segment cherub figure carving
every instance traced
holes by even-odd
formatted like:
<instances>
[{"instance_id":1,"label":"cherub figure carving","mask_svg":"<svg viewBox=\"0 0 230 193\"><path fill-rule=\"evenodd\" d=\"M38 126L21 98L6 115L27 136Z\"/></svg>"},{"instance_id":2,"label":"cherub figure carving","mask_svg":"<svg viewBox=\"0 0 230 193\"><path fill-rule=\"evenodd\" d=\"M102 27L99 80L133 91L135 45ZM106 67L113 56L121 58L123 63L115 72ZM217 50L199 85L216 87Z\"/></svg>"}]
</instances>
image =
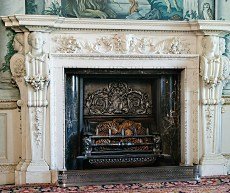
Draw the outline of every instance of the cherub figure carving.
<instances>
[{"instance_id":1,"label":"cherub figure carving","mask_svg":"<svg viewBox=\"0 0 230 193\"><path fill-rule=\"evenodd\" d=\"M72 17L85 18L103 18L101 19L110 18L115 18L116 16L116 14L112 9L108 8L108 0L68 0L66 1L67 5L67 14Z\"/></svg>"}]
</instances>

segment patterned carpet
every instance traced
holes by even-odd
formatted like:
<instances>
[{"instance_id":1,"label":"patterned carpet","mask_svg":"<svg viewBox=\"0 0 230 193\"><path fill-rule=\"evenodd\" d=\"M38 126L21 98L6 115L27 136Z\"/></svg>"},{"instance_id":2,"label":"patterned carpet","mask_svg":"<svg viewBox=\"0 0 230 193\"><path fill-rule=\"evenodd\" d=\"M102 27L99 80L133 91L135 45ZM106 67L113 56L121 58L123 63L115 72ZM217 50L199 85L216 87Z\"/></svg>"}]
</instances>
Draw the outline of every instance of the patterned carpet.
<instances>
[{"instance_id":1,"label":"patterned carpet","mask_svg":"<svg viewBox=\"0 0 230 193\"><path fill-rule=\"evenodd\" d=\"M111 185L107 185L97 186L99 185L91 186L82 186L68 187L64 188L53 185L43 184L45 185L37 185L13 186L15 185L0 186L0 192L3 193L18 192L22 193L55 192L67 192L72 193L76 192L83 193L81 192L90 193L109 193L107 192L116 193L230 193L230 176L221 176L223 177L207 178L203 178L199 181L174 182L161 182L145 183L123 184Z\"/></svg>"}]
</instances>

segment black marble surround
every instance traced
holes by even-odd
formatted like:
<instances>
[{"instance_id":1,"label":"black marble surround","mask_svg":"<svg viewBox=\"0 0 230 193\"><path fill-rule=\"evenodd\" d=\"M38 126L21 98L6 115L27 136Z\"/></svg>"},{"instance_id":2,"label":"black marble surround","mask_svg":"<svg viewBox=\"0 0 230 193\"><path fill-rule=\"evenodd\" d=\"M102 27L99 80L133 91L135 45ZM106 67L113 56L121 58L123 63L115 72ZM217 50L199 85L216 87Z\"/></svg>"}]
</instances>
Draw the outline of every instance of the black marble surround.
<instances>
[{"instance_id":1,"label":"black marble surround","mask_svg":"<svg viewBox=\"0 0 230 193\"><path fill-rule=\"evenodd\" d=\"M140 90L148 95L151 101L150 109L138 117L137 115L130 113L127 114L111 115L111 118L115 118L120 117L135 120L144 117L152 121L143 122L144 125L150 128L150 132L156 131L160 134L162 141L162 155L168 155L171 157L170 161L165 160L161 160L155 164L158 165L179 165L181 157L180 140L180 70L176 70L128 69L66 69L65 72L66 77L65 88L65 105L66 145L65 155L66 161L66 166L67 170L79 169L76 157L83 155L83 134L86 130L85 120L87 116L86 107L86 99L88 94L93 92L98 89L102 89L111 82L115 83L124 82L133 89ZM106 119L109 115L97 114L94 119ZM89 91L90 87L93 91Z\"/></svg>"}]
</instances>

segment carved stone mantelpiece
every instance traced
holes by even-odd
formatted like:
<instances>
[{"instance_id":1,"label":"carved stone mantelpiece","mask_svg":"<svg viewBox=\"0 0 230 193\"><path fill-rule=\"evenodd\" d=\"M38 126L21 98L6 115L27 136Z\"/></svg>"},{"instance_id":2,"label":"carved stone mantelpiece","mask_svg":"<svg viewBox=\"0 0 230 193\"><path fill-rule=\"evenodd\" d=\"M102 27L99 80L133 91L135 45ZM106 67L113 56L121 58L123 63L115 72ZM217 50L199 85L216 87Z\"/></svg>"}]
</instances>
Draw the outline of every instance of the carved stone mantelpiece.
<instances>
[{"instance_id":1,"label":"carved stone mantelpiece","mask_svg":"<svg viewBox=\"0 0 230 193\"><path fill-rule=\"evenodd\" d=\"M20 53L19 49L17 54L21 54L21 60L16 63L12 57L12 73L20 89L22 105L22 148L22 160L16 170L16 182L21 184L26 183L51 182L51 170L53 179L58 170L65 170L65 68L78 68L155 69L181 69L181 165L188 165L199 164L203 175L221 175L226 174L225 161L220 150L220 144L222 97L222 91L229 74L229 65L225 51L221 51L219 43L224 35L230 33L229 22L225 21L147 21L82 19L66 18L54 16L19 15L2 17L6 26L23 35L24 39L24 51ZM41 44L32 43L36 38Z\"/></svg>"}]
</instances>

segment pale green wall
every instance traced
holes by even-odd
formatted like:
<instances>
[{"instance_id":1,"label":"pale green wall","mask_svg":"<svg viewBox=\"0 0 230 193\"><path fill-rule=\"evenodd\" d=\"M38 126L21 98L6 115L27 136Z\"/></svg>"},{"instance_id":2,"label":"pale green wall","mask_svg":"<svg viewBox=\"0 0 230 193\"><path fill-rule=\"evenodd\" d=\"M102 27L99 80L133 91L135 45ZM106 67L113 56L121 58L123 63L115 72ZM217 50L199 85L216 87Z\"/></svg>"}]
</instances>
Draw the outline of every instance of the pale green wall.
<instances>
[{"instance_id":1,"label":"pale green wall","mask_svg":"<svg viewBox=\"0 0 230 193\"><path fill-rule=\"evenodd\" d=\"M230 20L230 0L218 0L217 16L217 19L221 19Z\"/></svg>"},{"instance_id":2,"label":"pale green wall","mask_svg":"<svg viewBox=\"0 0 230 193\"><path fill-rule=\"evenodd\" d=\"M4 72L0 70L0 100L5 99L7 100L12 99L19 99L19 93L18 89L14 87L11 83L11 75L9 71L9 70ZM1 16L17 14L25 14L25 0L20 0L14 1L16 0L0 0L0 14ZM0 25L0 49L1 47L0 56L0 69L2 66L4 62L5 64L5 60L4 58L7 53L7 44L9 40L9 36L8 38L7 35L10 31L5 29L1 20Z\"/></svg>"}]
</instances>

